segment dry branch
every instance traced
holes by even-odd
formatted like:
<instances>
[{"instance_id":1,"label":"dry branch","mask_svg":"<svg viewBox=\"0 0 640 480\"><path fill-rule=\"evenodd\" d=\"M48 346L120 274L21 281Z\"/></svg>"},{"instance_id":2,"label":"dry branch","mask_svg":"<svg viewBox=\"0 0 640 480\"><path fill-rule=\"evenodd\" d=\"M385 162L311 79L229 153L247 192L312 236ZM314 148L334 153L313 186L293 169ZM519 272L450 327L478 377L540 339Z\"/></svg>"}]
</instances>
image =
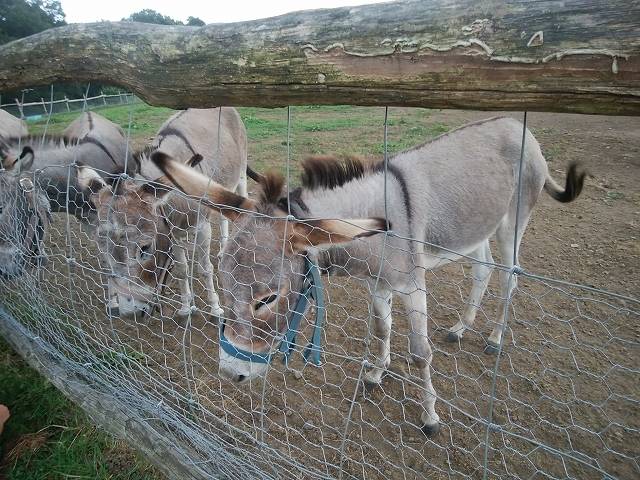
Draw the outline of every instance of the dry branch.
<instances>
[{"instance_id":1,"label":"dry branch","mask_svg":"<svg viewBox=\"0 0 640 480\"><path fill-rule=\"evenodd\" d=\"M200 28L150 25L124 22L68 25L0 46L0 91L64 81L98 81L130 88L149 103L177 108L225 105L279 106L301 104L336 104L393 105L496 110L523 110L638 115L640 111L640 2L594 0L506 2L495 0L433 0L393 2L367 6L297 12L273 18L230 24L214 24Z\"/></svg>"}]
</instances>

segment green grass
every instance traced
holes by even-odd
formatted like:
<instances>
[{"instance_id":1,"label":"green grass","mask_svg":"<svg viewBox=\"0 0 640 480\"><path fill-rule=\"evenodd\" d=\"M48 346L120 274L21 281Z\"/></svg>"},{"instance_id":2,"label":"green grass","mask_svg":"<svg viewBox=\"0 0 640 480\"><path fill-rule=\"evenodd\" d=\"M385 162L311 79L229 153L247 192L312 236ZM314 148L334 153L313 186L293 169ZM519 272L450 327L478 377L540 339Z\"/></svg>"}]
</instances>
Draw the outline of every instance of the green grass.
<instances>
[{"instance_id":1,"label":"green grass","mask_svg":"<svg viewBox=\"0 0 640 480\"><path fill-rule=\"evenodd\" d=\"M296 106L291 108L291 130L290 134L292 159L294 163L311 154L354 154L380 158L384 151L383 135L384 107L357 107L341 105L337 106ZM256 168L282 167L286 159L287 149L287 108L268 109L245 107L239 109L248 132L250 158ZM449 130L450 126L430 120L430 110L423 109L390 108L388 120L388 152L393 154L429 140ZM126 132L130 128L132 142L136 148L147 143L166 119L173 113L172 109L153 107L140 102L135 104L99 108L94 110L122 127ZM60 133L79 113L78 112L53 115L46 130L51 133ZM44 117L29 125L31 133L42 133L48 120Z\"/></svg>"},{"instance_id":2,"label":"green grass","mask_svg":"<svg viewBox=\"0 0 640 480\"><path fill-rule=\"evenodd\" d=\"M11 409L11 418L7 423L0 443L3 447L3 457L0 478L11 480L60 479L73 478L124 480L150 480L162 478L155 470L137 457L127 446L91 425L83 412L69 401L50 383L27 365L4 341L0 340L0 401Z\"/></svg>"},{"instance_id":3,"label":"green grass","mask_svg":"<svg viewBox=\"0 0 640 480\"><path fill-rule=\"evenodd\" d=\"M131 134L132 138L139 136L153 136L161 125L174 111L168 108L154 107L139 102L128 105L109 106L96 108L92 108L92 110L121 126L127 132L129 128L129 117L131 113ZM58 134L62 132L67 125L76 118L81 112L76 112L53 114L49 120L44 116L36 121L29 123L29 129L30 133L39 134L43 133L48 120L47 132L54 134Z\"/></svg>"}]
</instances>

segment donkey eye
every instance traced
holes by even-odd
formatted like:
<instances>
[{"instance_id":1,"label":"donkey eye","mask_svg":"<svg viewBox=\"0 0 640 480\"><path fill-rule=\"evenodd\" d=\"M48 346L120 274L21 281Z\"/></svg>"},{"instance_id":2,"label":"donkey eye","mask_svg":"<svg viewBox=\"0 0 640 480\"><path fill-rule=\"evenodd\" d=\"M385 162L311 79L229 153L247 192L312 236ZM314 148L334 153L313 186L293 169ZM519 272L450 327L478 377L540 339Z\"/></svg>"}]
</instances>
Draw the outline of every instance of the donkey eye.
<instances>
[{"instance_id":1,"label":"donkey eye","mask_svg":"<svg viewBox=\"0 0 640 480\"><path fill-rule=\"evenodd\" d=\"M146 245L141 245L139 248L139 256L142 260L143 259L149 258L152 254L151 253L151 244L144 244Z\"/></svg>"},{"instance_id":2,"label":"donkey eye","mask_svg":"<svg viewBox=\"0 0 640 480\"><path fill-rule=\"evenodd\" d=\"M278 297L278 295L276 294L272 294L265 297L264 297L256 302L253 307L255 312L256 311L262 307L270 304L275 301Z\"/></svg>"}]
</instances>

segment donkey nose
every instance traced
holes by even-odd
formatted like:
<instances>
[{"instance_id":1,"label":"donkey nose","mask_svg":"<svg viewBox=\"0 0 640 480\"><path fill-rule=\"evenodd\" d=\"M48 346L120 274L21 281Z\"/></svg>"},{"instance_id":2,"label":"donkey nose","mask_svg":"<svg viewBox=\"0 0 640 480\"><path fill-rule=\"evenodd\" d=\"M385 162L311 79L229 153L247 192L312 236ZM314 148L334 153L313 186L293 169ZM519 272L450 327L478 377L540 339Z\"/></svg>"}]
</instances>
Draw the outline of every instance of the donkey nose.
<instances>
[{"instance_id":1,"label":"donkey nose","mask_svg":"<svg viewBox=\"0 0 640 480\"><path fill-rule=\"evenodd\" d=\"M242 383L246 378L246 376L244 375L238 375L236 379L236 380L238 383Z\"/></svg>"}]
</instances>

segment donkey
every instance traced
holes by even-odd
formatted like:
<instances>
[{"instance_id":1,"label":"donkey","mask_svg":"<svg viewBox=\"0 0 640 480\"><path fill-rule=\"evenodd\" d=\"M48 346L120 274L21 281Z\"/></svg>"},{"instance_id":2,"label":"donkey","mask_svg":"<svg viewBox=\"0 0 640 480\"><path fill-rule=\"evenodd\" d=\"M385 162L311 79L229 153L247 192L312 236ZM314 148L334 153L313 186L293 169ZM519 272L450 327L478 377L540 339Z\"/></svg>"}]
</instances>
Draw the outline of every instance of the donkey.
<instances>
[{"instance_id":1,"label":"donkey","mask_svg":"<svg viewBox=\"0 0 640 480\"><path fill-rule=\"evenodd\" d=\"M38 265L45 259L43 246L51 217L48 199L42 190L32 180L32 175L24 172L30 168L33 158L33 152L27 148L25 153L17 162L14 169L10 171L0 169L0 278L9 279L23 274L28 265Z\"/></svg>"},{"instance_id":2,"label":"donkey","mask_svg":"<svg viewBox=\"0 0 640 480\"><path fill-rule=\"evenodd\" d=\"M94 112L85 112L76 118L63 132L62 136L51 135L45 136L14 136L0 139L0 163L7 171L16 167L19 158L30 152L33 157L28 168L36 172L34 177L39 188L44 190L50 202L50 209L55 212L64 212L75 216L80 220L82 228L90 234L96 225L95 208L79 186L76 169L69 167L75 163L89 165L97 169L106 178L125 169L132 174L138 169L128 151L126 138L122 129L114 123ZM107 278L108 299L112 297L112 280Z\"/></svg>"},{"instance_id":3,"label":"donkey","mask_svg":"<svg viewBox=\"0 0 640 480\"><path fill-rule=\"evenodd\" d=\"M435 410L436 393L431 380L432 349L428 340L425 271L467 255L477 259L473 267L473 286L463 319L449 330L452 339L459 340L466 329L471 328L492 271L489 238L495 234L503 263L513 268L513 241L518 245L542 189L562 203L574 200L582 190L585 174L574 165L569 168L564 191L551 179L537 140L527 130L522 171L522 187L517 236L514 227L516 213L518 168L523 126L516 120L500 117L469 124L395 156L388 163L368 166L357 160L309 159L303 163L302 186L287 197L282 196L283 177L269 174L262 183L262 196L257 202L235 194L165 156L152 159L174 184L190 195L208 195L211 206L239 223L239 228L229 242L219 265L223 292L233 296L229 317L220 323L220 374L239 384L265 374L272 351L289 327L286 314L299 296L306 266L305 255L318 256L320 265L333 273L353 275L368 280L373 298L373 334L379 350L373 366L363 377L367 384L379 384L390 361L391 301L395 292L405 305L410 326L410 353L424 385L421 420L427 436L439 431L439 417ZM508 282L509 271L501 271L501 295L508 299L516 282ZM502 314L488 340L491 345L500 345L504 325ZM387 214L394 224L390 225L382 218L385 214L385 170ZM374 234L392 227L393 233ZM384 257L374 254L384 250Z\"/></svg>"},{"instance_id":4,"label":"donkey","mask_svg":"<svg viewBox=\"0 0 640 480\"><path fill-rule=\"evenodd\" d=\"M136 166L127 152L127 143L124 133L120 127L94 112L84 112L63 131L62 136L51 135L43 136L29 136L0 138L0 161L6 170L12 169L17 160L28 149L33 152L34 158L30 168L37 172L35 179L45 191L50 201L52 211L73 214L86 225L95 225L95 210L79 187L75 170L69 167L75 163L81 163L97 169L103 177L108 178L113 173L122 171L125 165L130 173L135 173Z\"/></svg>"},{"instance_id":5,"label":"donkey","mask_svg":"<svg viewBox=\"0 0 640 480\"><path fill-rule=\"evenodd\" d=\"M23 120L17 118L4 110L0 109L0 137L19 137L28 135L28 130L26 124Z\"/></svg>"},{"instance_id":6,"label":"donkey","mask_svg":"<svg viewBox=\"0 0 640 480\"><path fill-rule=\"evenodd\" d=\"M132 180L120 181L114 190L90 169L82 167L79 175L83 185L97 209L99 218L99 240L113 273L118 312L122 316L149 313L156 303L156 299L163 290L168 267L175 257L176 275L180 280L181 302L177 315L183 317L191 311L193 299L188 274L187 251L193 248L194 263L204 276L211 316L218 316L223 313L214 287L213 268L210 258L211 228L211 212L207 209L200 209L198 203L177 195L168 195L169 190L162 187L162 174L149 159L167 159L197 168L204 177L213 179L225 188L238 191L239 195L246 196L247 148L246 130L237 111L233 108L191 109L174 114L160 129L151 146L136 154L143 176L157 181L141 183ZM228 237L228 222L225 218L221 225L221 238L224 245Z\"/></svg>"}]
</instances>

